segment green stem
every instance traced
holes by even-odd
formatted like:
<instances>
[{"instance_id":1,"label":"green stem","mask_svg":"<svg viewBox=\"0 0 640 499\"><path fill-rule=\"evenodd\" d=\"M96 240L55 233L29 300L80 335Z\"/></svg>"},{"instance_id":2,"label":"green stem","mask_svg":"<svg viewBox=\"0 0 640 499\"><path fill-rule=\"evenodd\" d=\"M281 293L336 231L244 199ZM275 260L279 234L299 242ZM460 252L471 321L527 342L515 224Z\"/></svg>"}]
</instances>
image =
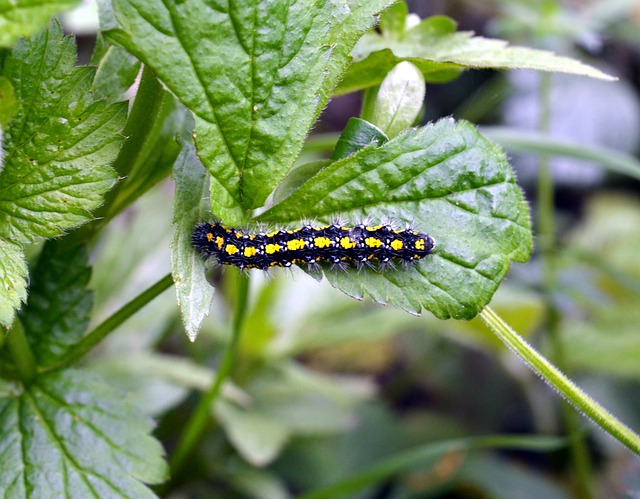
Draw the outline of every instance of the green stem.
<instances>
[{"instance_id":1,"label":"green stem","mask_svg":"<svg viewBox=\"0 0 640 499\"><path fill-rule=\"evenodd\" d=\"M47 368L46 371L56 370L73 364L89 352L108 335L129 318L159 295L173 284L172 274L168 274L117 311L84 337L81 341L76 344L61 361Z\"/></svg>"},{"instance_id":2,"label":"green stem","mask_svg":"<svg viewBox=\"0 0 640 499\"><path fill-rule=\"evenodd\" d=\"M640 455L640 437L591 398L568 378L557 368L541 355L505 323L490 307L486 307L479 315L482 319L498 338L523 360L529 367L562 395L567 401L573 405L587 417L635 453Z\"/></svg>"},{"instance_id":3,"label":"green stem","mask_svg":"<svg viewBox=\"0 0 640 499\"><path fill-rule=\"evenodd\" d=\"M235 358L237 346L245 319L248 302L249 282L249 275L239 272L238 277L238 286L231 340L225 351L219 368L210 388L205 392L188 422L175 451L170 460L170 465L173 477L177 477L189 456L205 431L210 421L211 409L221 390L223 383L230 373Z\"/></svg>"},{"instance_id":4,"label":"green stem","mask_svg":"<svg viewBox=\"0 0 640 499\"><path fill-rule=\"evenodd\" d=\"M16 319L11 330L6 333L6 342L11 356L14 361L21 380L27 385L35 376L37 371L37 366L35 358L28 342L22 325L20 321Z\"/></svg>"},{"instance_id":5,"label":"green stem","mask_svg":"<svg viewBox=\"0 0 640 499\"><path fill-rule=\"evenodd\" d=\"M542 262L543 274L542 284L546 315L545 324L551 343L554 362L558 365L561 370L566 371L565 353L561 335L560 313L556 303L557 278L556 255L557 250L554 194L555 190L550 164L550 156L542 154L539 159L537 191L538 198L537 212L539 248ZM571 440L571 456L576 476L579 496L588 499L594 497L593 473L587 446L583 434L579 432L579 422L577 414L568 406L563 404L561 411L566 430L569 434L581 435ZM541 75L540 97L541 113L539 127L541 132L548 133L550 128L551 112L551 90L552 78L549 73Z\"/></svg>"}]
</instances>

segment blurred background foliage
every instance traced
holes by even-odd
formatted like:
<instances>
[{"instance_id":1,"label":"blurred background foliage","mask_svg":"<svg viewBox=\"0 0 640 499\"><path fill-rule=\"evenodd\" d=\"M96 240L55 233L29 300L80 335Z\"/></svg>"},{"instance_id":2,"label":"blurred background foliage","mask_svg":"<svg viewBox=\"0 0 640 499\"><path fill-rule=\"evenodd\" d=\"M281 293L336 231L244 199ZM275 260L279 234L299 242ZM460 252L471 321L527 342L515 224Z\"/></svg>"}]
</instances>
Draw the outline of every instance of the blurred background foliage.
<instances>
[{"instance_id":1,"label":"blurred background foliage","mask_svg":"<svg viewBox=\"0 0 640 499\"><path fill-rule=\"evenodd\" d=\"M390 498L533 498L580 497L580 490L566 445L554 452L469 450L462 446L408 462L389 474L374 466L408 450L483 434L564 435L566 424L558 397L496 340L478 319L469 322L439 321L429 316L417 317L369 303L359 303L297 271L274 272L252 280L252 305L231 379L213 410L215 423L182 474L173 478L167 497L227 497L284 498L346 480L368 469L374 477L361 488L344 489L347 497ZM553 253L559 283L550 296L561 315L560 326L564 370L584 388L634 429L640 428L640 178L612 172L602 161L586 160L579 150L595 147L616 154L637 155L640 143L640 3L629 0L413 1L408 8L422 18L443 13L458 21L460 29L576 57L620 78L616 83L571 76L551 76L549 133L553 138L573 144L574 151L548 158L556 187L554 203L558 238ZM157 434L169 451L198 399L194 394L207 388L229 337L235 273L228 271L212 274L217 286L211 311L195 344L188 341L181 327L173 289L166 292L112 334L86 362L158 421ZM157 186L111 223L94 249L92 285L96 292L96 324L168 271L172 186L168 181ZM428 84L420 123L450 115L503 131L536 131L540 120L540 73L469 71L448 84ZM515 265L494 298L491 307L545 354L555 351L545 330L541 264L537 254L529 264ZM582 420L591 466L591 494L596 497L636 497L640 492L640 459ZM361 96L352 94L333 99L315 130L317 134L336 133L361 107ZM505 144L535 214L537 203L536 177L540 156ZM78 35L82 53L91 54L97 20L90 4L64 17L66 28ZM326 157L309 148L300 162Z\"/></svg>"}]
</instances>

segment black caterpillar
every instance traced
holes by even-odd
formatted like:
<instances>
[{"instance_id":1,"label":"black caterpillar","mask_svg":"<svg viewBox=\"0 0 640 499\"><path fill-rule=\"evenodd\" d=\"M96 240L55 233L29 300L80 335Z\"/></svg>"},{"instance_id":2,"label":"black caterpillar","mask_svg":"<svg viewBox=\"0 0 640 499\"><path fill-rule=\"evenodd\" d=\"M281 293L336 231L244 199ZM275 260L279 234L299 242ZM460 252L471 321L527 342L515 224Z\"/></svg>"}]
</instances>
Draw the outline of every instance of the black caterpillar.
<instances>
[{"instance_id":1,"label":"black caterpillar","mask_svg":"<svg viewBox=\"0 0 640 499\"><path fill-rule=\"evenodd\" d=\"M319 227L308 225L292 230L280 230L268 233L262 232L252 234L240 229L230 228L218 223L201 223L195 227L192 237L192 245L206 257L215 257L218 263L225 265L232 265L242 269L255 268L265 270L274 267L287 267L304 264L312 266L324 262L339 266L361 266L374 262L381 265L390 264L394 261L411 262L423 259L433 251L436 243L431 236L408 229L404 230L397 230L388 225L369 226L361 224L351 228L336 224Z\"/></svg>"}]
</instances>

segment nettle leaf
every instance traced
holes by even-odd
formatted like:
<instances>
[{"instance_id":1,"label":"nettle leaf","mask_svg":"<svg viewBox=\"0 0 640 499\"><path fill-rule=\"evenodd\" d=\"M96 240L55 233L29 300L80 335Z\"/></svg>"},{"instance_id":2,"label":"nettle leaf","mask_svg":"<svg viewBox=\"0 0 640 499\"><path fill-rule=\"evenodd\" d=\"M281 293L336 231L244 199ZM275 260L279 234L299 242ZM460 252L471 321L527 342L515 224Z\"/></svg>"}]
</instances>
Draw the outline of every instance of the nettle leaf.
<instances>
[{"instance_id":1,"label":"nettle leaf","mask_svg":"<svg viewBox=\"0 0 640 499\"><path fill-rule=\"evenodd\" d=\"M58 241L47 241L32 272L28 302L21 314L21 319L33 352L37 359L39 365L46 365L66 354L69 348L81 339L88 325L93 301L93 293L86 288L92 272L88 264L88 253L85 245L70 247Z\"/></svg>"},{"instance_id":2,"label":"nettle leaf","mask_svg":"<svg viewBox=\"0 0 640 499\"><path fill-rule=\"evenodd\" d=\"M194 251L191 241L191 237L194 226L206 218L208 210L202 201L207 198L209 185L209 176L197 157L193 145L184 142L183 149L174 166L174 176L176 183L176 192L174 204L174 220L175 230L171 245L172 251L171 255L172 273L175 284L178 303L180 307L184 327L189 338L194 341L201 324L207 314L213 297L214 289L206 279L204 259Z\"/></svg>"},{"instance_id":3,"label":"nettle leaf","mask_svg":"<svg viewBox=\"0 0 640 499\"><path fill-rule=\"evenodd\" d=\"M48 22L50 17L58 13L72 8L79 4L79 0L49 0L45 2L41 0L0 0L0 47L10 47L21 36L27 36L43 28Z\"/></svg>"},{"instance_id":4,"label":"nettle leaf","mask_svg":"<svg viewBox=\"0 0 640 499\"><path fill-rule=\"evenodd\" d=\"M470 68L514 69L528 69L568 73L610 80L614 78L592 67L570 58L556 55L552 52L508 45L507 41L474 36L472 32L457 32L456 22L446 16L434 16L405 31L404 35L386 36L371 32L362 37L352 52L354 62L349 68L336 91L336 95L345 94L380 84L385 74L402 61L409 61L419 68L428 82L442 82L451 80L458 76L462 70Z\"/></svg>"},{"instance_id":5,"label":"nettle leaf","mask_svg":"<svg viewBox=\"0 0 640 499\"><path fill-rule=\"evenodd\" d=\"M27 266L23 251L20 246L0 238L0 325L8 327L12 324L15 313L15 309L19 308L21 303L26 299L27 293L27 283L25 278L27 274Z\"/></svg>"},{"instance_id":6,"label":"nettle leaf","mask_svg":"<svg viewBox=\"0 0 640 499\"><path fill-rule=\"evenodd\" d=\"M417 230L432 234L437 244L433 254L414 266L383 271L367 270L356 272L325 271L325 275L332 284L357 299L367 295L379 302L391 304L416 314L424 308L439 318L471 319L488 303L508 269L511 260L522 262L531 257L532 241L528 208L504 154L500 148L483 138L471 124L445 119L418 129L411 129L380 146L367 146L355 154L324 168L287 198L264 213L260 220L287 223L307 218L326 220L341 218L351 222L367 217L375 221L394 220L401 226L410 221Z\"/></svg>"},{"instance_id":7,"label":"nettle leaf","mask_svg":"<svg viewBox=\"0 0 640 499\"><path fill-rule=\"evenodd\" d=\"M108 497L143 498L156 496L142 483L158 483L167 478L167 467L162 457L163 451L160 443L149 435L152 428L151 421L138 413L118 394L88 371L68 370L39 377L19 394L10 396L4 393L0 399L0 426L3 430L3 439L0 448L0 496L15 498L40 497L66 497L101 498Z\"/></svg>"},{"instance_id":8,"label":"nettle leaf","mask_svg":"<svg viewBox=\"0 0 640 499\"><path fill-rule=\"evenodd\" d=\"M202 162L211 174L211 200L213 214L231 224L244 223L248 210L260 207L297 159L308 131L326 103L339 78L351 60L349 53L362 33L372 26L375 14L389 4L391 0L345 0L338 2L292 2L288 0L229 2L206 2L202 0L186 0L182 2L149 2L145 0L114 0L112 11L104 4L102 15L104 33L113 41L120 44L152 68L163 82L196 116L196 145Z\"/></svg>"},{"instance_id":9,"label":"nettle leaf","mask_svg":"<svg viewBox=\"0 0 640 499\"><path fill-rule=\"evenodd\" d=\"M109 165L115 158L123 138L120 134L127 112L127 103L107 105L103 102L94 100L90 91L94 70L86 67L75 67L76 53L74 40L64 36L58 23L53 22L47 31L34 36L31 40L19 42L4 64L5 76L11 80L17 97L24 103L6 131L4 168L0 175L0 236L15 242L33 242L39 237L56 237L90 219L90 212L103 202L103 194L115 183L116 175Z\"/></svg>"}]
</instances>

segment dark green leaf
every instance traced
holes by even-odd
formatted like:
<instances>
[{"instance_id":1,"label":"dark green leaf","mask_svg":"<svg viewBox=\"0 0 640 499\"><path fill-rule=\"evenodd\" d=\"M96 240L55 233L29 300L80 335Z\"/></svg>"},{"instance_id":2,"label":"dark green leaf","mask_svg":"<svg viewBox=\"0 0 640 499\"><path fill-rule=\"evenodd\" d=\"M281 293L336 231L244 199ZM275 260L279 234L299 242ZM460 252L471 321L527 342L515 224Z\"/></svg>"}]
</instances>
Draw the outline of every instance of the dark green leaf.
<instances>
[{"instance_id":1,"label":"dark green leaf","mask_svg":"<svg viewBox=\"0 0 640 499\"><path fill-rule=\"evenodd\" d=\"M356 118L350 118L342 133L339 138L331 158L333 160L337 160L345 158L353 154L363 148L369 145L380 145L388 141L388 138L383 131L374 125L362 119Z\"/></svg>"},{"instance_id":2,"label":"dark green leaf","mask_svg":"<svg viewBox=\"0 0 640 499\"><path fill-rule=\"evenodd\" d=\"M374 33L370 33L361 38L353 52L354 62L345 75L336 92L339 95L378 85L389 71L401 61L410 61L421 70L426 80L430 82L439 82L451 80L462 70L470 68L514 69L529 69L576 74L604 79L614 79L608 75L592 67L570 58L557 56L551 52L521 47L510 47L506 41L473 36L473 32L457 32L455 21L443 16L436 16L427 19L405 32L401 39L390 38Z\"/></svg>"},{"instance_id":3,"label":"dark green leaf","mask_svg":"<svg viewBox=\"0 0 640 499\"><path fill-rule=\"evenodd\" d=\"M88 265L88 256L86 247L82 245L71 248L58 241L47 241L32 274L28 303L22 312L21 317L31 347L39 365L46 365L66 354L69 348L80 340L88 325L93 301L93 293L86 288L92 271Z\"/></svg>"},{"instance_id":4,"label":"dark green leaf","mask_svg":"<svg viewBox=\"0 0 640 499\"><path fill-rule=\"evenodd\" d=\"M308 131L326 103L339 78L350 61L349 53L361 34L373 24L373 15L388 4L389 0L349 0L345 2L290 2L286 0L207 3L201 0L155 3L139 0L115 0L112 12L106 6L103 10L103 27L110 39L120 44L151 67L167 87L176 94L196 116L196 143L199 156L213 177L211 185L213 214L231 224L244 222L250 209L260 207L296 160Z\"/></svg>"},{"instance_id":5,"label":"dark green leaf","mask_svg":"<svg viewBox=\"0 0 640 499\"><path fill-rule=\"evenodd\" d=\"M288 196L305 182L315 175L325 167L332 163L330 160L318 160L306 163L294 167L280 183L274 193L273 200L273 204L277 204Z\"/></svg>"},{"instance_id":6,"label":"dark green leaf","mask_svg":"<svg viewBox=\"0 0 640 499\"><path fill-rule=\"evenodd\" d=\"M93 69L74 67L76 57L75 44L71 38L62 36L62 31L58 23L52 23L48 31L34 36L30 41L20 41L5 64L5 75L12 81L16 94L23 104L21 111L15 116L6 132L4 148L6 154L4 169L0 175L0 236L15 242L31 242L40 237L56 237L90 219L90 212L102 203L103 195L115 182L115 174L109 164L115 158L122 139L120 134L126 113L126 103L110 105L94 101L89 91L93 77Z\"/></svg>"},{"instance_id":7,"label":"dark green leaf","mask_svg":"<svg viewBox=\"0 0 640 499\"><path fill-rule=\"evenodd\" d=\"M0 238L0 325L8 327L12 324L15 314L15 310L19 308L22 302L26 300L27 292L27 284L26 280L27 272L27 267L23 251L20 246Z\"/></svg>"},{"instance_id":8,"label":"dark green leaf","mask_svg":"<svg viewBox=\"0 0 640 499\"><path fill-rule=\"evenodd\" d=\"M151 422L138 413L115 392L89 372L71 370L50 374L39 378L21 393L0 398L0 426L3 430L3 439L0 448L0 496L13 498L50 497L104 498L108 497L139 498L156 497L142 482L159 483L167 477L167 471L160 444L150 436Z\"/></svg>"},{"instance_id":9,"label":"dark green leaf","mask_svg":"<svg viewBox=\"0 0 640 499\"><path fill-rule=\"evenodd\" d=\"M208 313L213 295L214 289L207 280L205 274L205 264L201 255L197 254L191 243L191 236L195 225L205 219L209 208L202 201L207 198L209 185L209 176L196 155L193 145L186 142L174 168L174 176L176 183L176 190L173 222L175 229L171 246L172 250L171 258L172 272L175 284L178 303L180 307L184 327L189 338L194 341L203 320Z\"/></svg>"},{"instance_id":10,"label":"dark green leaf","mask_svg":"<svg viewBox=\"0 0 640 499\"><path fill-rule=\"evenodd\" d=\"M48 0L44 2L41 0L0 0L0 47L9 47L21 36L27 36L45 27L51 16L61 12L72 8L80 2L77 0Z\"/></svg>"},{"instance_id":11,"label":"dark green leaf","mask_svg":"<svg viewBox=\"0 0 640 499\"><path fill-rule=\"evenodd\" d=\"M532 242L528 209L503 152L481 136L471 124L446 119L419 129L409 130L379 147L368 147L349 157L327 167L283 201L263 214L260 219L276 222L289 222L306 218L360 220L365 216L375 220L394 220L400 225L411 221L417 230L431 234L438 245L433 253L415 266L383 271L344 272L328 271L324 274L333 285L357 299L367 294L379 302L392 304L416 314L424 308L440 318L470 319L488 303L508 269L510 260L522 262L530 257Z\"/></svg>"}]
</instances>

